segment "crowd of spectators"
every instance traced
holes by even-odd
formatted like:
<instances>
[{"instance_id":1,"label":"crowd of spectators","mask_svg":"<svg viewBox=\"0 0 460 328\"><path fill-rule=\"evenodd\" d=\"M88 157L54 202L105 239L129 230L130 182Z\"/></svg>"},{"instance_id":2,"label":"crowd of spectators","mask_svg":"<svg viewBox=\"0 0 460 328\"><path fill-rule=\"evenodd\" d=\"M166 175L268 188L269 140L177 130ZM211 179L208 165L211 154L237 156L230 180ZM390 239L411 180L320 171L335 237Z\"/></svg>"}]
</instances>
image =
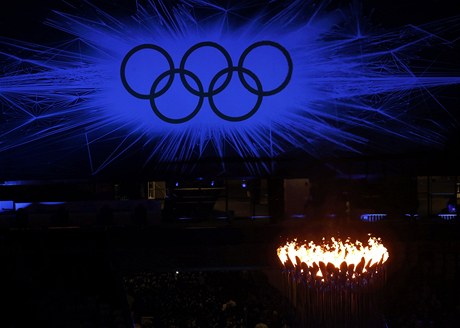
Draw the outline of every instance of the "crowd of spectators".
<instances>
[{"instance_id":1,"label":"crowd of spectators","mask_svg":"<svg viewBox=\"0 0 460 328\"><path fill-rule=\"evenodd\" d=\"M278 290L269 284L266 276L260 271L186 271L164 272L141 272L124 276L123 280L134 323L138 327L146 328L157 327L172 328L176 327L187 328L198 327L202 328L213 327L224 328L228 327L241 328L246 327L250 328L259 327L281 328L296 327L294 312Z\"/></svg>"},{"instance_id":2,"label":"crowd of spectators","mask_svg":"<svg viewBox=\"0 0 460 328\"><path fill-rule=\"evenodd\" d=\"M436 244L432 243L414 243L409 250L402 266L390 276L383 294L383 300L382 305L384 310L387 327L416 328L454 328L460 326L460 284L458 277L460 270L460 254L458 250L458 243L452 244L446 241L441 241Z\"/></svg>"}]
</instances>

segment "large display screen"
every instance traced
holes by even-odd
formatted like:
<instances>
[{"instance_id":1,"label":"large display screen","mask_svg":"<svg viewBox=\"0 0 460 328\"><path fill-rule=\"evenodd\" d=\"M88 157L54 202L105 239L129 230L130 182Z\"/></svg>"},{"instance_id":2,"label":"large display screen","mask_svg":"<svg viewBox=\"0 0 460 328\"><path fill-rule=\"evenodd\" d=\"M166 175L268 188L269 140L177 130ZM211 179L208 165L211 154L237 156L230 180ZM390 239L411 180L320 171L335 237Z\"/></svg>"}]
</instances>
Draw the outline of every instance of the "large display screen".
<instances>
[{"instance_id":1,"label":"large display screen","mask_svg":"<svg viewBox=\"0 0 460 328\"><path fill-rule=\"evenodd\" d=\"M238 175L275 174L286 164L300 168L310 159L321 161L351 156L396 155L445 149L458 130L457 95L460 80L459 49L460 21L447 1L433 9L430 2L364 1L222 1L183 0L169 1L53 1L21 3L2 13L0 92L0 180L134 176L160 178L169 174L198 175Z\"/></svg>"}]
</instances>

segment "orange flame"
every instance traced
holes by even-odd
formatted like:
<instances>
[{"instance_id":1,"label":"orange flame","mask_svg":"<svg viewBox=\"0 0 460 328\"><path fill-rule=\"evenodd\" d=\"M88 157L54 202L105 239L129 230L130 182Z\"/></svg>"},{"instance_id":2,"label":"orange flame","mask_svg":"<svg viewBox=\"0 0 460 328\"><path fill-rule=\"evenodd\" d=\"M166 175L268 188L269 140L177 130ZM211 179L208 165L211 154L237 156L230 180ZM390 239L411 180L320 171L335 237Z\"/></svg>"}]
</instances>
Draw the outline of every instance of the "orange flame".
<instances>
[{"instance_id":1,"label":"orange flame","mask_svg":"<svg viewBox=\"0 0 460 328\"><path fill-rule=\"evenodd\" d=\"M366 272L366 268L374 267L387 261L389 257L388 249L382 243L380 238L370 237L366 245L359 241L351 242L349 237L343 242L339 239L332 237L330 242L326 242L324 237L322 245L316 245L312 240L307 244L300 245L296 239L281 246L276 250L280 261L286 266L288 259L292 264L295 267L304 263L309 269L316 268L316 277L322 277L325 272L322 272L324 267L330 267L331 264L339 273L341 268L354 270L350 275L353 279L358 274Z\"/></svg>"}]
</instances>

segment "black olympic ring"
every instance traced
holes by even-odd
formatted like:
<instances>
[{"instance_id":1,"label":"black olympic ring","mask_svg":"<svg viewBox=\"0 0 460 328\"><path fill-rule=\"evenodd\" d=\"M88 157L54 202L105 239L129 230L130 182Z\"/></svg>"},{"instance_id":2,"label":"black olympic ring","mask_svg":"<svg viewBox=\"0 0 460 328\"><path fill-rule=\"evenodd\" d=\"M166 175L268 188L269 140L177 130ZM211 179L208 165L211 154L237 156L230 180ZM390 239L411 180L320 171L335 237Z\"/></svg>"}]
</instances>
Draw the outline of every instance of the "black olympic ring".
<instances>
[{"instance_id":1,"label":"black olympic ring","mask_svg":"<svg viewBox=\"0 0 460 328\"><path fill-rule=\"evenodd\" d=\"M122 61L120 69L120 73L122 84L129 93L135 97L141 99L148 99L154 113L163 121L174 124L187 122L197 115L202 106L205 97L207 97L211 108L216 115L225 120L234 122L246 120L255 114L260 107L264 96L270 96L278 93L286 87L291 79L293 68L293 63L289 53L284 47L277 43L272 41L260 41L251 45L244 50L238 61L238 66L233 66L232 60L226 49L222 46L214 42L208 41L204 41L196 44L186 51L181 60L179 68L175 68L173 60L167 51L157 45L151 44L141 44L131 49L125 56ZM263 90L262 83L255 73L248 69L243 67L245 59L251 51L260 46L271 46L279 50L285 56L288 66L288 71L285 78L280 85L271 90ZM126 77L126 66L131 57L138 52L145 49L149 49L160 52L167 60L169 68L155 79L148 94L144 94L136 91L129 84ZM243 85L248 91L257 96L257 101L253 108L246 114L239 116L230 116L223 113L216 107L213 97L223 91L229 84L233 76L233 72L237 72L240 80ZM174 80L175 74L179 74L182 83L187 90L192 94L199 97L198 103L194 110L189 114L180 118L171 118L163 114L157 107L155 99L164 94L171 86ZM214 75L206 92L200 79L193 73L185 68L186 61L193 52L202 47L213 47L222 53L227 63L228 67L221 70ZM244 74L246 74L255 81L256 87L252 87L247 81ZM228 74L221 85L216 87L217 80L225 74ZM189 76L196 84L197 89L194 89L187 80L185 76ZM157 88L160 83L165 77L169 77L166 83L159 91Z\"/></svg>"}]
</instances>

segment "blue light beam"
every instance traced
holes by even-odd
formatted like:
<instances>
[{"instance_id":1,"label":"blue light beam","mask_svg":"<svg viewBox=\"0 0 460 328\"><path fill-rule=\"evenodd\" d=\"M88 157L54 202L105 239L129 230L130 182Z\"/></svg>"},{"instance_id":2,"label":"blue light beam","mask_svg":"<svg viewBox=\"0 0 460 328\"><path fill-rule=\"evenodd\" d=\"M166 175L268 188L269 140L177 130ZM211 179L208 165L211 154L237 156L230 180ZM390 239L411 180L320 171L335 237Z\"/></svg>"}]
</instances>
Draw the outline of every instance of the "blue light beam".
<instances>
[{"instance_id":1,"label":"blue light beam","mask_svg":"<svg viewBox=\"0 0 460 328\"><path fill-rule=\"evenodd\" d=\"M232 155L242 158L276 158L297 148L317 158L347 153L363 153L373 148L384 152L404 151L405 147L422 146L439 147L445 142L447 131L458 128L458 122L435 94L440 88L460 84L458 66L448 73L437 70L437 63L419 56L422 49L448 49L458 42L459 17L448 18L421 26L407 25L395 30L379 31L364 23L358 7L351 6L330 12L326 10L328 1L313 7L313 1L290 0L278 7L253 1L228 1L224 7L217 1L182 0L172 5L166 1L150 0L143 6L138 4L136 15L118 18L90 3L79 13L56 12L44 23L73 37L53 46L4 38L0 39L3 65L0 80L0 102L3 116L0 134L0 153L32 147L46 153L50 162L57 156L53 151L53 144L65 142L69 154L83 149L88 155L86 170L94 176L118 161L123 161L141 149L144 164L154 162L183 162L214 156L223 159ZM270 171L270 167L248 163L248 171ZM141 50L134 53L125 64L125 72L120 71L124 59L131 50L141 46ZM283 83L289 75L288 81L279 92L269 93ZM450 33L458 36L451 41L444 36ZM251 45L267 41L249 51ZM426 102L437 104L427 109ZM179 68L186 71L181 78Z\"/></svg>"}]
</instances>

